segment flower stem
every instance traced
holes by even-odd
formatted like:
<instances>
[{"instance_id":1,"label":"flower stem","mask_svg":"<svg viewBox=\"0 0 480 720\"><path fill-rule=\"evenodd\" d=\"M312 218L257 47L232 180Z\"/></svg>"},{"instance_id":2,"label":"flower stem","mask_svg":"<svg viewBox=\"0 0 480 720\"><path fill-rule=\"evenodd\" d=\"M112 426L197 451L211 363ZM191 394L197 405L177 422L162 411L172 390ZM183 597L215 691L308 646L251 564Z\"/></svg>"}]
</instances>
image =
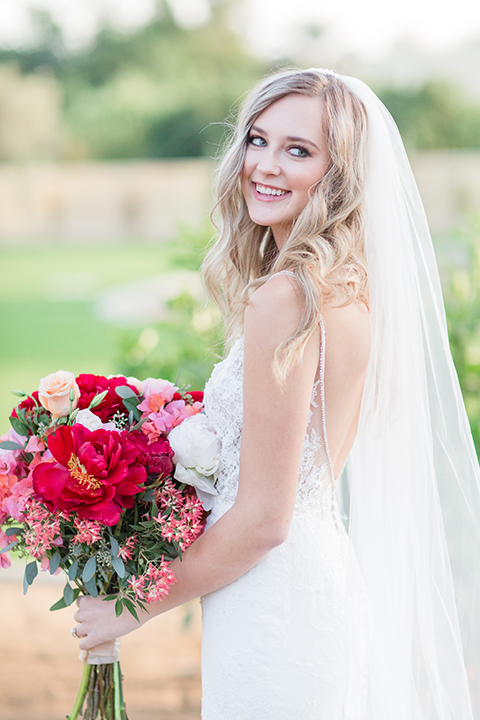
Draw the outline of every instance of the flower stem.
<instances>
[{"instance_id":1,"label":"flower stem","mask_svg":"<svg viewBox=\"0 0 480 720\"><path fill-rule=\"evenodd\" d=\"M84 662L84 667L77 695L71 714L67 716L67 720L77 720L79 712L81 711L85 698L87 691L91 673L93 667Z\"/></svg>"}]
</instances>

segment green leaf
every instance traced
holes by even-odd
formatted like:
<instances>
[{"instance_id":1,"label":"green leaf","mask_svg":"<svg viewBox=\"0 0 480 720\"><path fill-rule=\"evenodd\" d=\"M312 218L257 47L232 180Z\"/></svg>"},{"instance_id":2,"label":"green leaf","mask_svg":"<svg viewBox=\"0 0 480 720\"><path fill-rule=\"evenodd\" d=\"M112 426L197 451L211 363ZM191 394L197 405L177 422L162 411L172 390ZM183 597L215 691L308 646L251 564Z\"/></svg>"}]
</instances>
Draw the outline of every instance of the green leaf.
<instances>
[{"instance_id":1,"label":"green leaf","mask_svg":"<svg viewBox=\"0 0 480 720\"><path fill-rule=\"evenodd\" d=\"M82 575L82 579L84 583L88 583L93 577L95 573L96 569L96 559L93 555L87 562L84 567Z\"/></svg>"},{"instance_id":2,"label":"green leaf","mask_svg":"<svg viewBox=\"0 0 480 720\"><path fill-rule=\"evenodd\" d=\"M73 581L76 579L78 570L78 560L75 560L69 568L68 570L68 574L69 580Z\"/></svg>"},{"instance_id":3,"label":"green leaf","mask_svg":"<svg viewBox=\"0 0 480 720\"><path fill-rule=\"evenodd\" d=\"M11 390L11 393L16 396L22 398L27 397L27 393L24 392L19 390Z\"/></svg>"},{"instance_id":4,"label":"green leaf","mask_svg":"<svg viewBox=\"0 0 480 720\"><path fill-rule=\"evenodd\" d=\"M60 553L57 549L50 559L49 567L49 571L52 576L55 573L59 566L61 561L61 557Z\"/></svg>"},{"instance_id":5,"label":"green leaf","mask_svg":"<svg viewBox=\"0 0 480 720\"><path fill-rule=\"evenodd\" d=\"M112 564L115 571L120 578L123 578L125 575L125 566L123 561L122 558L118 557L113 557L112 555Z\"/></svg>"},{"instance_id":6,"label":"green leaf","mask_svg":"<svg viewBox=\"0 0 480 720\"><path fill-rule=\"evenodd\" d=\"M121 600L119 599L117 599L115 603L115 609L116 617L118 617L122 614L123 610L123 605Z\"/></svg>"},{"instance_id":7,"label":"green leaf","mask_svg":"<svg viewBox=\"0 0 480 720\"><path fill-rule=\"evenodd\" d=\"M124 604L133 617L140 623L139 618L134 605L132 601L127 598L124 599Z\"/></svg>"},{"instance_id":8,"label":"green leaf","mask_svg":"<svg viewBox=\"0 0 480 720\"><path fill-rule=\"evenodd\" d=\"M48 609L50 609L50 611L55 611L57 610L66 608L67 606L63 597ZM73 590L74 596L73 601L74 601L79 597L80 593L81 592L79 588L75 588L77 589Z\"/></svg>"},{"instance_id":9,"label":"green leaf","mask_svg":"<svg viewBox=\"0 0 480 720\"><path fill-rule=\"evenodd\" d=\"M111 553L112 557L114 558L118 557L120 548L118 542L114 536L110 535Z\"/></svg>"},{"instance_id":10,"label":"green leaf","mask_svg":"<svg viewBox=\"0 0 480 720\"><path fill-rule=\"evenodd\" d=\"M0 554L7 552L16 545L18 544L18 540L15 540L7 545L7 546L0 550Z\"/></svg>"},{"instance_id":11,"label":"green leaf","mask_svg":"<svg viewBox=\"0 0 480 720\"><path fill-rule=\"evenodd\" d=\"M119 386L115 388L115 391L118 396L125 400L125 399L132 398L134 397L139 399L137 394L129 387L125 385L126 386Z\"/></svg>"},{"instance_id":12,"label":"green leaf","mask_svg":"<svg viewBox=\"0 0 480 720\"><path fill-rule=\"evenodd\" d=\"M51 611L55 611L61 609L63 609L67 607L63 598L63 596L61 599L52 605L49 609Z\"/></svg>"},{"instance_id":13,"label":"green leaf","mask_svg":"<svg viewBox=\"0 0 480 720\"><path fill-rule=\"evenodd\" d=\"M28 428L24 422L13 416L9 416L10 423L15 431L19 434L25 437L28 433Z\"/></svg>"},{"instance_id":14,"label":"green leaf","mask_svg":"<svg viewBox=\"0 0 480 720\"><path fill-rule=\"evenodd\" d=\"M20 527L10 527L5 530L5 534L9 537L13 535L19 535L23 534L23 529Z\"/></svg>"},{"instance_id":15,"label":"green leaf","mask_svg":"<svg viewBox=\"0 0 480 720\"><path fill-rule=\"evenodd\" d=\"M67 582L64 588L63 593L63 598L66 607L70 606L73 603L74 599L74 591L70 584Z\"/></svg>"},{"instance_id":16,"label":"green leaf","mask_svg":"<svg viewBox=\"0 0 480 720\"><path fill-rule=\"evenodd\" d=\"M6 440L1 442L0 443L0 449L9 450L23 450L23 446L13 441Z\"/></svg>"},{"instance_id":17,"label":"green leaf","mask_svg":"<svg viewBox=\"0 0 480 720\"><path fill-rule=\"evenodd\" d=\"M28 585L31 585L38 574L38 565L36 560L28 563L25 569L25 577Z\"/></svg>"},{"instance_id":18,"label":"green leaf","mask_svg":"<svg viewBox=\"0 0 480 720\"><path fill-rule=\"evenodd\" d=\"M97 597L98 595L98 589L96 583L95 577L94 576L89 580L85 582L84 583L86 591L87 589L88 594L92 596L93 597Z\"/></svg>"},{"instance_id":19,"label":"green leaf","mask_svg":"<svg viewBox=\"0 0 480 720\"><path fill-rule=\"evenodd\" d=\"M88 409L92 409L98 406L103 400L106 396L108 392L108 390L106 390L101 393L96 394L90 403Z\"/></svg>"}]
</instances>

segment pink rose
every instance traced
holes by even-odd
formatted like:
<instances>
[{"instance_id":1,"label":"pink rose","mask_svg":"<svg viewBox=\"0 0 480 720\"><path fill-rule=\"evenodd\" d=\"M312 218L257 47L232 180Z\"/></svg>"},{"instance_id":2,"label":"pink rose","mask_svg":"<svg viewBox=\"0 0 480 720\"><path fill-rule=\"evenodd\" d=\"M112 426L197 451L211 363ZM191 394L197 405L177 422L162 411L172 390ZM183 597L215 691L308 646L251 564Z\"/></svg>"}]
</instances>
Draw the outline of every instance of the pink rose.
<instances>
[{"instance_id":1,"label":"pink rose","mask_svg":"<svg viewBox=\"0 0 480 720\"><path fill-rule=\"evenodd\" d=\"M76 382L74 374L70 372L60 370L55 373L49 375L41 379L38 391L39 400L43 407L51 413L53 418L59 418L68 415L70 411L76 408L80 394L80 391ZM72 403L70 400L70 392L73 391L74 398Z\"/></svg>"},{"instance_id":2,"label":"pink rose","mask_svg":"<svg viewBox=\"0 0 480 720\"><path fill-rule=\"evenodd\" d=\"M166 403L171 401L177 389L174 384L166 380L150 378L146 378L141 384L143 393L146 399L151 395L160 395Z\"/></svg>"}]
</instances>

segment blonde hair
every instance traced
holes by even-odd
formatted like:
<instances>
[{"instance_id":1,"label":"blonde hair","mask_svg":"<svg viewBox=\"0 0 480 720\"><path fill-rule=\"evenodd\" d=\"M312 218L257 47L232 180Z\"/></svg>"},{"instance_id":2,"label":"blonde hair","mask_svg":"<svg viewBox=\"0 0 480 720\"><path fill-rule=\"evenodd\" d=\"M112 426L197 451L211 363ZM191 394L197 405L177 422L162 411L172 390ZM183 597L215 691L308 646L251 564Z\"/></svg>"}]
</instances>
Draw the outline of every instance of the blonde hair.
<instances>
[{"instance_id":1,"label":"blonde hair","mask_svg":"<svg viewBox=\"0 0 480 720\"><path fill-rule=\"evenodd\" d=\"M269 76L252 90L243 103L232 136L217 173L217 201L212 212L219 216L215 223L219 235L202 264L207 289L222 311L226 324L226 345L241 333L245 307L251 294L273 274L283 270L294 270L304 301L304 314L301 322L294 334L279 345L274 358L274 373L281 384L313 333L318 330L322 308L328 305L342 306L355 302L368 303L367 273L364 248L363 205L367 127L367 117L362 103L338 77L316 70L289 70ZM241 188L241 177L250 129L260 114L273 103L292 93L322 98L324 131L329 155L329 165L326 173L312 189L307 205L295 220L288 237L279 252L270 229L256 224L250 219Z\"/></svg>"}]
</instances>

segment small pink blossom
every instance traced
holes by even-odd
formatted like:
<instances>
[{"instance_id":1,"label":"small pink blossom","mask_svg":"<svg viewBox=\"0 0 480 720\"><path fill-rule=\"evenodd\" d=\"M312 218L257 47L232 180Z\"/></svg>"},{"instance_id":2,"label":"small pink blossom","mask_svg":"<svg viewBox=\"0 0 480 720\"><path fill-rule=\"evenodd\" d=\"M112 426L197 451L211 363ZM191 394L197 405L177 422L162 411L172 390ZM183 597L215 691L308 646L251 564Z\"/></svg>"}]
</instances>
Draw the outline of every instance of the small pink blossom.
<instances>
[{"instance_id":1,"label":"small pink blossom","mask_svg":"<svg viewBox=\"0 0 480 720\"><path fill-rule=\"evenodd\" d=\"M144 588L145 586L145 577L141 575L137 578L134 574L128 581L128 585L131 587L134 592L137 599L144 600L145 598Z\"/></svg>"},{"instance_id":2,"label":"small pink blossom","mask_svg":"<svg viewBox=\"0 0 480 720\"><path fill-rule=\"evenodd\" d=\"M132 559L133 551L134 548L137 543L138 539L136 534L133 536L129 537L125 543L120 547L119 551L119 555L124 561Z\"/></svg>"},{"instance_id":3,"label":"small pink blossom","mask_svg":"<svg viewBox=\"0 0 480 720\"><path fill-rule=\"evenodd\" d=\"M77 533L73 539L73 544L78 544L83 543L87 545L90 545L100 540L102 532L102 526L100 522L87 520L76 518L74 521L75 528L77 529Z\"/></svg>"}]
</instances>

